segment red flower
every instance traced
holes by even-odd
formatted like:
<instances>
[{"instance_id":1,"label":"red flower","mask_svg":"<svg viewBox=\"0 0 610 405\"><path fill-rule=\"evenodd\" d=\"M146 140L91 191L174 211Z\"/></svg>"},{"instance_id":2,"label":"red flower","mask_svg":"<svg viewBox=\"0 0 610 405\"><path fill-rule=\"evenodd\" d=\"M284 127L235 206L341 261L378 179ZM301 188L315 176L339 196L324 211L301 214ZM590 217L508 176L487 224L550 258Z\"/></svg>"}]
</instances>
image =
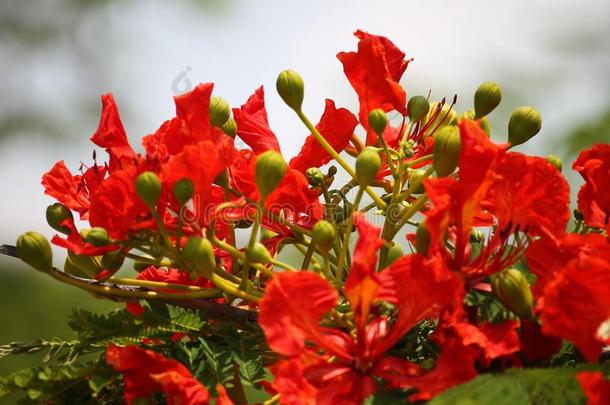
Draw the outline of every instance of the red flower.
<instances>
[{"instance_id":1,"label":"red flower","mask_svg":"<svg viewBox=\"0 0 610 405\"><path fill-rule=\"evenodd\" d=\"M182 285L194 285L202 287L211 287L211 283L203 277L199 277L195 280L191 279L190 275L186 272L173 268L159 268L151 265L137 275L136 279L141 280L163 282ZM171 292L172 290L167 290Z\"/></svg>"},{"instance_id":2,"label":"red flower","mask_svg":"<svg viewBox=\"0 0 610 405\"><path fill-rule=\"evenodd\" d=\"M606 405L610 403L610 381L604 378L603 374L600 372L589 372L585 371L577 374L576 378L581 386L587 398L587 405Z\"/></svg>"},{"instance_id":3,"label":"red flower","mask_svg":"<svg viewBox=\"0 0 610 405\"><path fill-rule=\"evenodd\" d=\"M385 111L396 110L406 116L406 93L398 83L409 62L404 60L405 54L396 47L391 41L384 37L372 35L359 30L354 34L360 39L357 52L342 52L336 55L343 65L345 74L359 97L360 107L359 117L361 125L367 129L367 144L373 144L377 138L373 131L368 128L368 113L378 107Z\"/></svg>"},{"instance_id":4,"label":"red flower","mask_svg":"<svg viewBox=\"0 0 610 405\"><path fill-rule=\"evenodd\" d=\"M610 343L610 335L608 331L610 320L610 267L610 253L593 257L587 257L570 261L546 287L544 291L544 303L540 317L544 333L564 338L574 343L589 361L595 361L599 355L604 344Z\"/></svg>"},{"instance_id":5,"label":"red flower","mask_svg":"<svg viewBox=\"0 0 610 405\"><path fill-rule=\"evenodd\" d=\"M167 358L161 354L134 346L120 347L111 344L106 351L106 361L117 371L123 373L124 377L125 390L124 394L126 403L130 404L137 398L146 398L156 392L163 392L166 396L168 405L204 405L209 403L210 395L207 389L196 380L185 366L175 360ZM218 389L219 393L224 404L232 404L226 396L224 389Z\"/></svg>"},{"instance_id":6,"label":"red flower","mask_svg":"<svg viewBox=\"0 0 610 405\"><path fill-rule=\"evenodd\" d=\"M582 151L576 160L573 165L573 169L579 172L585 181L578 194L578 206L579 210L583 215L586 223L590 226L604 228L609 225L610 217L610 194L608 191L610 188L610 145L602 144L598 144L588 150Z\"/></svg>"},{"instance_id":7,"label":"red flower","mask_svg":"<svg viewBox=\"0 0 610 405\"><path fill-rule=\"evenodd\" d=\"M422 373L419 367L407 361L386 355L387 351L409 330L423 319L435 316L444 305L453 301L460 282L453 275L419 255L404 256L387 269L378 274L375 269L377 251L381 243L379 236L380 230L356 217L356 224L360 237L353 259L353 267L345 286L345 292L354 314L355 334L320 326L321 317L332 310L337 302L338 294L328 281L315 274L305 272L277 274L267 287L265 296L261 302L259 320L271 348L284 357L272 368L275 378L274 387L280 392L283 402L290 404L315 403L333 403L358 404L376 390L375 378L383 379L390 387L405 387L410 379ZM384 316L375 316L369 319L375 303L385 301L395 306L398 314L392 328Z\"/></svg>"},{"instance_id":8,"label":"red flower","mask_svg":"<svg viewBox=\"0 0 610 405\"><path fill-rule=\"evenodd\" d=\"M324 112L316 128L338 154L346 148L358 122L356 118L351 112L344 108L337 109L334 102L327 98ZM331 160L331 156L326 152L311 133L306 139L298 155L290 160L289 166L304 173L309 167L318 167L327 163Z\"/></svg>"},{"instance_id":9,"label":"red flower","mask_svg":"<svg viewBox=\"0 0 610 405\"><path fill-rule=\"evenodd\" d=\"M460 337L464 346L472 345L479 348L483 354L484 365L488 365L493 360L499 357L510 355L519 351L520 347L519 336L516 330L519 326L519 321L511 320L497 324L485 323L477 327L469 323L459 323L452 326Z\"/></svg>"},{"instance_id":10,"label":"red flower","mask_svg":"<svg viewBox=\"0 0 610 405\"><path fill-rule=\"evenodd\" d=\"M255 91L241 108L234 108L233 113L237 126L237 134L253 151L257 155L270 149L280 152L280 147L277 138L269 126L264 99L264 90L262 85Z\"/></svg>"}]
</instances>

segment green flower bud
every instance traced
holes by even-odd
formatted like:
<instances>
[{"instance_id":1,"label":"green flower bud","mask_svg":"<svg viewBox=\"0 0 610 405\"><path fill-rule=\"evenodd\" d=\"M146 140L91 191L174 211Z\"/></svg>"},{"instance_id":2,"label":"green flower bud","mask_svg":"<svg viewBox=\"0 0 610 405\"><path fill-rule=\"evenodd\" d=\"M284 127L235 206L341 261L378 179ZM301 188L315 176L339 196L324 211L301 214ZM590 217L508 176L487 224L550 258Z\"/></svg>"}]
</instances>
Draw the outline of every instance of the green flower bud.
<instances>
[{"instance_id":1,"label":"green flower bud","mask_svg":"<svg viewBox=\"0 0 610 405\"><path fill-rule=\"evenodd\" d=\"M176 200L180 206L184 206L194 195L194 186L192 181L188 178L184 178L179 180L174 184L173 189L173 193Z\"/></svg>"},{"instance_id":2,"label":"green flower bud","mask_svg":"<svg viewBox=\"0 0 610 405\"><path fill-rule=\"evenodd\" d=\"M561 172L562 170L562 159L555 155L548 155L545 159L554 166Z\"/></svg>"},{"instance_id":3,"label":"green flower bud","mask_svg":"<svg viewBox=\"0 0 610 405\"><path fill-rule=\"evenodd\" d=\"M480 119L481 128L482 128L485 133L486 133L489 137L491 133L491 128L489 120L486 116ZM460 120L463 119L475 120L475 114L474 110L467 110L460 116Z\"/></svg>"},{"instance_id":4,"label":"green flower bud","mask_svg":"<svg viewBox=\"0 0 610 405\"><path fill-rule=\"evenodd\" d=\"M185 261L189 268L195 274L210 279L216 266L214 251L213 247L209 240L195 236L188 239L181 251L181 256Z\"/></svg>"},{"instance_id":5,"label":"green flower bud","mask_svg":"<svg viewBox=\"0 0 610 405\"><path fill-rule=\"evenodd\" d=\"M273 150L269 150L256 157L256 183L260 194L263 199L276 189L284 176L287 169L287 165L281 154Z\"/></svg>"},{"instance_id":6,"label":"green flower bud","mask_svg":"<svg viewBox=\"0 0 610 405\"><path fill-rule=\"evenodd\" d=\"M52 269L52 252L50 244L46 237L37 232L29 231L18 237L16 244L17 252L20 259L35 269L46 272Z\"/></svg>"},{"instance_id":7,"label":"green flower bud","mask_svg":"<svg viewBox=\"0 0 610 405\"><path fill-rule=\"evenodd\" d=\"M250 246L246 249L246 256L248 260L252 263L260 263L264 264L269 263L272 259L271 255L267 248L261 243L258 242Z\"/></svg>"},{"instance_id":8,"label":"green flower bud","mask_svg":"<svg viewBox=\"0 0 610 405\"><path fill-rule=\"evenodd\" d=\"M320 220L312 227L312 242L322 250L322 251L327 252L332 248L337 237L337 230L333 224L325 220Z\"/></svg>"},{"instance_id":9,"label":"green flower bud","mask_svg":"<svg viewBox=\"0 0 610 405\"><path fill-rule=\"evenodd\" d=\"M94 274L91 275L86 273L77 267L72 261L68 255L65 260L64 264L63 269L64 272L73 276L83 278L92 278L96 275Z\"/></svg>"},{"instance_id":10,"label":"green flower bud","mask_svg":"<svg viewBox=\"0 0 610 405\"><path fill-rule=\"evenodd\" d=\"M94 278L102 269L101 261L98 257L92 256L82 255L78 255L74 253L69 251L68 256L72 265L80 272L84 274L89 278Z\"/></svg>"},{"instance_id":11,"label":"green flower bud","mask_svg":"<svg viewBox=\"0 0 610 405\"><path fill-rule=\"evenodd\" d=\"M109 252L105 254L102 258L101 262L102 268L112 270L117 270L123 265L125 257L123 255L120 251L115 252Z\"/></svg>"},{"instance_id":12,"label":"green flower bud","mask_svg":"<svg viewBox=\"0 0 610 405\"><path fill-rule=\"evenodd\" d=\"M361 186L368 186L373 182L382 164L381 158L377 150L372 147L365 147L358 156L356 160L355 166L356 178Z\"/></svg>"},{"instance_id":13,"label":"green flower bud","mask_svg":"<svg viewBox=\"0 0 610 405\"><path fill-rule=\"evenodd\" d=\"M519 107L513 111L509 120L508 129L508 142L513 146L519 145L525 143L539 132L542 126L542 121L541 114L534 107Z\"/></svg>"},{"instance_id":14,"label":"green flower bud","mask_svg":"<svg viewBox=\"0 0 610 405\"><path fill-rule=\"evenodd\" d=\"M320 169L316 167L312 167L308 169L307 170L305 174L305 175L309 183L312 187L315 187L321 185L324 181L325 178L324 175Z\"/></svg>"},{"instance_id":15,"label":"green flower bud","mask_svg":"<svg viewBox=\"0 0 610 405\"><path fill-rule=\"evenodd\" d=\"M368 117L368 122L370 126L377 135L381 137L387 126L388 121L386 113L381 109L378 108L371 111Z\"/></svg>"},{"instance_id":16,"label":"green flower bud","mask_svg":"<svg viewBox=\"0 0 610 405\"><path fill-rule=\"evenodd\" d=\"M430 243L430 235L428 231L424 219L419 224L416 229L416 248L417 252L423 255L426 255L428 251Z\"/></svg>"},{"instance_id":17,"label":"green flower bud","mask_svg":"<svg viewBox=\"0 0 610 405\"><path fill-rule=\"evenodd\" d=\"M233 138L236 136L237 132L237 125L235 120L231 117L230 116L222 126L221 128L225 134Z\"/></svg>"},{"instance_id":18,"label":"green flower bud","mask_svg":"<svg viewBox=\"0 0 610 405\"><path fill-rule=\"evenodd\" d=\"M476 91L474 97L475 119L479 119L487 115L492 111L500 104L502 97L500 86L493 82L485 82L480 85Z\"/></svg>"},{"instance_id":19,"label":"green flower bud","mask_svg":"<svg viewBox=\"0 0 610 405\"><path fill-rule=\"evenodd\" d=\"M394 245L388 249L388 250L384 267L388 267L398 259L404 255L404 253L400 245L396 243L394 243Z\"/></svg>"},{"instance_id":20,"label":"green flower bud","mask_svg":"<svg viewBox=\"0 0 610 405\"><path fill-rule=\"evenodd\" d=\"M454 126L445 126L438 130L435 136L435 141L433 159L433 165L438 177L444 177L449 175L454 172L458 165L461 146L459 129Z\"/></svg>"},{"instance_id":21,"label":"green flower bud","mask_svg":"<svg viewBox=\"0 0 610 405\"><path fill-rule=\"evenodd\" d=\"M430 105L426 97L419 95L413 97L409 99L407 106L408 113L409 117L412 122L416 122L426 117L430 109Z\"/></svg>"},{"instance_id":22,"label":"green flower bud","mask_svg":"<svg viewBox=\"0 0 610 405\"><path fill-rule=\"evenodd\" d=\"M295 111L300 111L304 97L304 84L303 80L299 74L292 70L284 70L279 75L276 82L276 88L278 93L286 104Z\"/></svg>"},{"instance_id":23,"label":"green flower bud","mask_svg":"<svg viewBox=\"0 0 610 405\"><path fill-rule=\"evenodd\" d=\"M215 127L221 127L229 119L231 110L229 105L227 101L220 97L212 97L209 104L210 124Z\"/></svg>"},{"instance_id":24,"label":"green flower bud","mask_svg":"<svg viewBox=\"0 0 610 405\"><path fill-rule=\"evenodd\" d=\"M141 173L137 178L136 181L136 191L141 200L150 208L154 208L160 196L161 192L161 183L157 175L152 172L149 171Z\"/></svg>"},{"instance_id":25,"label":"green flower bud","mask_svg":"<svg viewBox=\"0 0 610 405\"><path fill-rule=\"evenodd\" d=\"M492 279L492 287L494 295L509 309L514 313L521 318L531 318L534 305L534 300L527 280L523 273L515 268L512 268L495 275Z\"/></svg>"},{"instance_id":26,"label":"green flower bud","mask_svg":"<svg viewBox=\"0 0 610 405\"><path fill-rule=\"evenodd\" d=\"M408 182L409 180L409 187L418 182L419 182L420 185L412 192L416 194L421 194L425 192L425 188L424 188L422 180L424 175L426 171L422 169L417 169L419 170L414 170L410 172Z\"/></svg>"},{"instance_id":27,"label":"green flower bud","mask_svg":"<svg viewBox=\"0 0 610 405\"><path fill-rule=\"evenodd\" d=\"M110 238L108 233L106 229L99 227L94 227L90 229L84 229L80 231L81 236L84 241L98 247L106 245L110 242Z\"/></svg>"},{"instance_id":28,"label":"green flower bud","mask_svg":"<svg viewBox=\"0 0 610 405\"><path fill-rule=\"evenodd\" d=\"M46 211L46 215L47 223L55 230L65 234L70 234L70 228L69 228L60 224L67 219L73 220L73 216L71 211L61 203L55 203L47 207Z\"/></svg>"}]
</instances>

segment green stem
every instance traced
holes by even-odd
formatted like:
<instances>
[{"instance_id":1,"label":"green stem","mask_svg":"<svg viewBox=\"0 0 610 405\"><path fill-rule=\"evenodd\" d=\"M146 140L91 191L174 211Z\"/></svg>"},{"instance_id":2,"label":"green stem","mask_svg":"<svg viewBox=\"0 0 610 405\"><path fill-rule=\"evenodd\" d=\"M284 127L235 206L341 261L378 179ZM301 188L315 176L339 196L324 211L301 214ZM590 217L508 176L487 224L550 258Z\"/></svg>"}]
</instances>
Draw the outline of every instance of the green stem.
<instances>
[{"instance_id":1,"label":"green stem","mask_svg":"<svg viewBox=\"0 0 610 405\"><path fill-rule=\"evenodd\" d=\"M346 256L348 252L349 248L349 242L353 225L353 213L357 210L364 191L364 187L359 187L352 211L350 213L347 224L344 236L343 241L338 259L336 275L337 280L342 280L344 270L345 266Z\"/></svg>"}]
</instances>

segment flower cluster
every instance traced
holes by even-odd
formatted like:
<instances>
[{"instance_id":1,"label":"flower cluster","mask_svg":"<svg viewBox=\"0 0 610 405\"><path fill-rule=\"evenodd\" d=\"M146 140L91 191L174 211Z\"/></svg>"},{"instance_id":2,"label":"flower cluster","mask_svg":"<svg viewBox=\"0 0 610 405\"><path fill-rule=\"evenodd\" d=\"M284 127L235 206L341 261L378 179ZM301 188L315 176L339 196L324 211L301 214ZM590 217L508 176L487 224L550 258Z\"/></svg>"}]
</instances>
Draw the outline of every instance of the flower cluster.
<instances>
[{"instance_id":1,"label":"flower cluster","mask_svg":"<svg viewBox=\"0 0 610 405\"><path fill-rule=\"evenodd\" d=\"M459 113L447 98L433 102L429 95L408 97L399 82L410 61L389 39L357 30L358 50L337 54L347 78L359 98L357 115L327 99L317 126L303 112L304 82L296 72L287 69L277 77L277 92L307 129L300 152L286 162L267 117L264 88L259 87L241 107L232 109L221 97L212 97L213 83L200 84L190 92L175 97L176 115L142 140L141 153L130 146L112 94L102 96L102 119L91 140L108 154L104 162L83 163L76 175L61 160L41 178L46 193L58 201L47 209L48 222L58 233L50 242L69 251L62 271L53 267L50 243L38 233L28 232L19 238L16 251L25 262L59 280L102 296L126 301L136 320L150 303L163 302L187 306L203 300L210 305L253 313L270 352L270 382L261 382L274 401L284 404L358 404L379 392L398 391L405 401L426 400L484 373L515 367L542 367L559 364L563 357L574 363L601 362L610 335L610 145L596 145L580 154L572 166L585 180L578 194L578 209L571 213L569 189L558 157L527 156L513 149L541 131L541 114L532 107L517 107L509 119L504 143L494 143L487 117L501 102L502 92L496 83L483 83L474 94L473 109ZM211 394L182 363L151 350L114 342L106 350L107 364L124 376L124 396L126 403L161 392L170 404L207 404ZM610 395L610 383L599 369L579 372L577 379L592 403L605 403ZM218 403L242 402L244 397L217 385ZM129 267L137 272L134 278L118 278L117 271ZM173 342L196 339L187 333L171 337ZM78 229L75 215L90 227Z\"/></svg>"}]
</instances>

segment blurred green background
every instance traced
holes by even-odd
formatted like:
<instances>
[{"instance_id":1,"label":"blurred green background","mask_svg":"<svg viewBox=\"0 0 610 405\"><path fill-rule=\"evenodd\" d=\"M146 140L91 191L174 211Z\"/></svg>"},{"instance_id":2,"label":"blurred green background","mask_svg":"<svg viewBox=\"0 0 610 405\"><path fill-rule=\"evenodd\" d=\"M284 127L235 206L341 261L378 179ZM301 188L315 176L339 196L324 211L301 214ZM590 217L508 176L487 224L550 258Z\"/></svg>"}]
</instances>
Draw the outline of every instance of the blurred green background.
<instances>
[{"instance_id":1,"label":"blurred green background","mask_svg":"<svg viewBox=\"0 0 610 405\"><path fill-rule=\"evenodd\" d=\"M273 92L276 72L288 67L299 70L308 84L305 108L313 118L321 114L324 96L335 99L338 105L357 111L357 101L334 55L339 51L355 49L356 39L350 34L358 28L389 37L414 60L401 81L409 95L432 93L434 99L459 94L458 110L471 108L473 92L481 81L494 80L502 85L505 96L501 108L491 116L496 141L503 141L507 118L516 106L534 104L544 114L543 132L520 150L533 154L556 154L563 158L566 177L576 186L578 178L568 169L577 151L596 142L610 142L610 25L610 3L605 0L563 0L489 2L481 0L452 1L446 0L351 1L269 2L180 0L175 2L151 1L42 0L35 2L5 0L0 3L0 182L4 186L0 203L0 243L13 243L18 235L32 228L53 236L44 222L44 208L52 201L43 195L39 176L62 158L75 171L81 162L89 162L93 148L88 139L99 123L99 94L114 92L131 142L138 148L140 139L173 115L172 95L191 89L198 81L215 81L215 93L224 96L233 105L241 105L260 83L267 87L267 105L271 122L286 156L295 155L306 132ZM57 283L9 258L0 258L0 343L32 340L38 337L71 337L65 320L73 307L104 311L117 305L97 300L86 293ZM40 357L22 355L0 359L0 375L37 363ZM62 252L57 250L56 265L62 262Z\"/></svg>"}]
</instances>

